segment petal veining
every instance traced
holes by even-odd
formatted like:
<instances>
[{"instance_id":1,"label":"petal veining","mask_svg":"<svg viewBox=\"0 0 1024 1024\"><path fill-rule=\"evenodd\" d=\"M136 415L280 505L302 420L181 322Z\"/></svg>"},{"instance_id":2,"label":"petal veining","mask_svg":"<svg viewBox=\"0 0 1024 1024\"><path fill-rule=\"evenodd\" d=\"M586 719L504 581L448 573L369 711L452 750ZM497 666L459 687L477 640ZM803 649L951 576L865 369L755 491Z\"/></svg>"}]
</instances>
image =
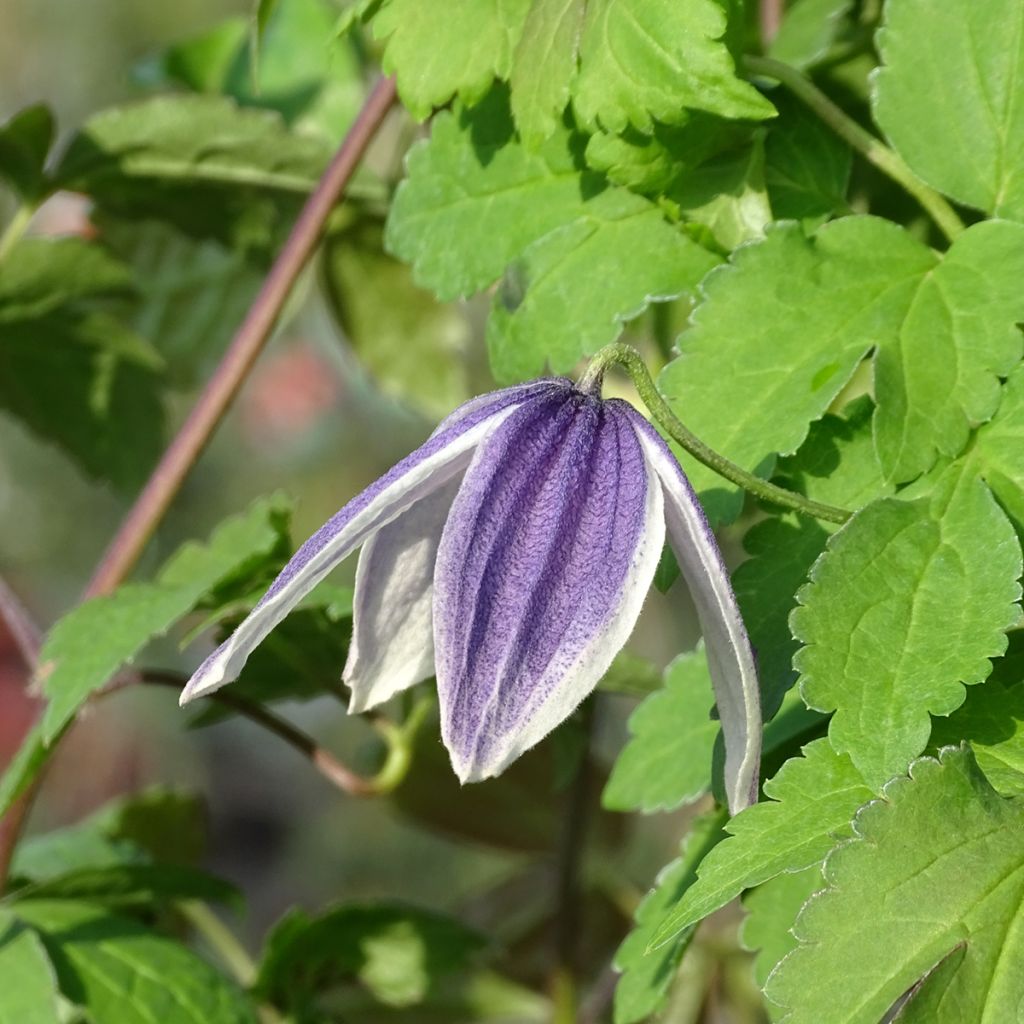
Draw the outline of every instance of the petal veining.
<instances>
[{"instance_id":1,"label":"petal veining","mask_svg":"<svg viewBox=\"0 0 1024 1024\"><path fill-rule=\"evenodd\" d=\"M434 674L433 587L434 566L444 524L462 479L459 475L382 528L366 542L360 552L356 577L352 640L343 679L352 691L348 712L357 713L373 707Z\"/></svg>"},{"instance_id":2,"label":"petal veining","mask_svg":"<svg viewBox=\"0 0 1024 1024\"><path fill-rule=\"evenodd\" d=\"M665 494L665 513L668 536L697 609L704 638L725 747L725 786L730 812L734 814L757 801L762 727L756 661L720 552L701 505L674 455L654 428L627 403L620 403L633 423L652 471L660 478Z\"/></svg>"},{"instance_id":3,"label":"petal veining","mask_svg":"<svg viewBox=\"0 0 1024 1024\"><path fill-rule=\"evenodd\" d=\"M487 396L466 415L455 414L421 446L346 505L300 547L253 610L228 639L202 663L179 698L182 704L215 690L236 678L252 650L334 567L382 526L386 525L419 500L445 485L452 477L465 470L478 443L519 408L541 400L555 385L545 381L541 387L510 388Z\"/></svg>"},{"instance_id":4,"label":"petal veining","mask_svg":"<svg viewBox=\"0 0 1024 1024\"><path fill-rule=\"evenodd\" d=\"M654 573L664 536L661 486L647 471L641 447L629 423L606 404L575 391L557 401L532 404L509 417L478 450L454 502L442 537L435 574L435 646L443 735L457 773L465 782L493 776L563 721L596 684L632 630Z\"/></svg>"}]
</instances>

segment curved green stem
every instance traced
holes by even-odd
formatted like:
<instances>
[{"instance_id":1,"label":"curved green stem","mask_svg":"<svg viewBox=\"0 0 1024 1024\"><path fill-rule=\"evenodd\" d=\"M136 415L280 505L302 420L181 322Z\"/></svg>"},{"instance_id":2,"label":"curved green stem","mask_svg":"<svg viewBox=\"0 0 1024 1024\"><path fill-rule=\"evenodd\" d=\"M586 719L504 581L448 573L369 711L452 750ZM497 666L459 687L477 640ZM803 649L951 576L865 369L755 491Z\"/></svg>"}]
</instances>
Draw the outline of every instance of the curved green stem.
<instances>
[{"instance_id":1,"label":"curved green stem","mask_svg":"<svg viewBox=\"0 0 1024 1024\"><path fill-rule=\"evenodd\" d=\"M188 900L177 903L177 909L217 955L242 987L249 987L255 982L258 971L257 966L237 937L231 932L207 905L197 900Z\"/></svg>"},{"instance_id":2,"label":"curved green stem","mask_svg":"<svg viewBox=\"0 0 1024 1024\"><path fill-rule=\"evenodd\" d=\"M872 164L902 187L917 200L947 238L952 242L966 227L953 208L943 196L919 180L901 157L856 122L798 70L782 62L767 57L745 56L744 66L750 73L775 79L791 91L839 135Z\"/></svg>"},{"instance_id":3,"label":"curved green stem","mask_svg":"<svg viewBox=\"0 0 1024 1024\"><path fill-rule=\"evenodd\" d=\"M627 344L615 343L600 350L592 360L578 386L583 390L596 393L600 388L604 373L608 366L618 364L626 370L653 418L670 437L700 462L726 479L761 499L825 521L842 524L852 515L848 510L815 501L770 483L744 470L707 446L681 423L659 392L639 353Z\"/></svg>"},{"instance_id":4,"label":"curved green stem","mask_svg":"<svg viewBox=\"0 0 1024 1024\"><path fill-rule=\"evenodd\" d=\"M27 203L19 206L0 237L0 261L5 258L24 234L35 212L35 207Z\"/></svg>"}]
</instances>

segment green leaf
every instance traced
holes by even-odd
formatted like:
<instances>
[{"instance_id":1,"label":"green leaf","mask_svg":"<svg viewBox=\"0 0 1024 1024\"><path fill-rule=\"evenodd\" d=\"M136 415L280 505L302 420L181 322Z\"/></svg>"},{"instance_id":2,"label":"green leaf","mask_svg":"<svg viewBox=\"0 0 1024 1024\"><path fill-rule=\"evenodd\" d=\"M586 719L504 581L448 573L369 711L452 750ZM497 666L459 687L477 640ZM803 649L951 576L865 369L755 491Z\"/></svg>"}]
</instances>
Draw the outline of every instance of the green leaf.
<instances>
[{"instance_id":1,"label":"green leaf","mask_svg":"<svg viewBox=\"0 0 1024 1024\"><path fill-rule=\"evenodd\" d=\"M0 988L0 1024L53 1024L60 1019L58 993L55 975L45 948L35 933L23 925L7 910L0 910L0 976L6 980Z\"/></svg>"},{"instance_id":2,"label":"green leaf","mask_svg":"<svg viewBox=\"0 0 1024 1024\"><path fill-rule=\"evenodd\" d=\"M687 221L705 226L722 250L729 251L747 242L762 237L766 226L772 219L764 178L764 143L758 136L751 145L736 153L728 153L714 158L678 178L668 192L669 199L679 206L681 216Z\"/></svg>"},{"instance_id":3,"label":"green leaf","mask_svg":"<svg viewBox=\"0 0 1024 1024\"><path fill-rule=\"evenodd\" d=\"M828 414L811 426L807 437L796 454L778 459L777 476L782 485L818 501L853 510L859 509L877 498L891 496L895 491L894 485L885 479L875 451L872 433L873 402L865 395L843 408L842 415Z\"/></svg>"},{"instance_id":4,"label":"green leaf","mask_svg":"<svg viewBox=\"0 0 1024 1024\"><path fill-rule=\"evenodd\" d=\"M691 928L676 937L675 941L652 952L647 951L656 926L675 902L694 882L697 867L723 837L724 812L716 811L697 818L683 841L680 857L668 864L658 875L654 888L638 906L635 916L635 926L616 952L613 965L621 974L614 995L614 1024L635 1024L663 1008L678 967L695 930Z\"/></svg>"},{"instance_id":5,"label":"green leaf","mask_svg":"<svg viewBox=\"0 0 1024 1024\"><path fill-rule=\"evenodd\" d=\"M165 864L130 863L79 869L18 890L13 895L13 903L43 899L80 901L111 906L149 905L191 899L237 905L241 902L241 893L234 885L194 868Z\"/></svg>"},{"instance_id":6,"label":"green leaf","mask_svg":"<svg viewBox=\"0 0 1024 1024\"><path fill-rule=\"evenodd\" d=\"M146 853L130 840L112 835L98 826L94 819L89 818L77 824L28 837L17 846L12 866L12 876L35 883L43 883L79 871L104 869L146 862Z\"/></svg>"},{"instance_id":7,"label":"green leaf","mask_svg":"<svg viewBox=\"0 0 1024 1024\"><path fill-rule=\"evenodd\" d=\"M168 383L177 388L192 388L209 375L251 304L263 277L262 269L242 250L225 247L212 240L197 240L158 220L132 221L105 214L98 219L104 241L133 269L137 298L122 307L122 316L166 359Z\"/></svg>"},{"instance_id":8,"label":"green leaf","mask_svg":"<svg viewBox=\"0 0 1024 1024\"><path fill-rule=\"evenodd\" d=\"M41 651L38 673L50 702L44 716L44 736L49 743L73 717L90 694L103 685L153 637L165 632L226 576L280 548L287 505L281 496L256 501L247 513L224 521L214 532L207 546L189 541L165 564L154 583L126 584L111 595L87 601L64 617L50 632Z\"/></svg>"},{"instance_id":9,"label":"green leaf","mask_svg":"<svg viewBox=\"0 0 1024 1024\"><path fill-rule=\"evenodd\" d=\"M827 890L809 902L796 924L800 944L769 979L768 997L790 1010L783 1018L788 1024L877 1022L903 994L952 953L951 962L926 981L899 1018L936 1024L1014 1020L1024 1000L1024 974L1013 967L1024 956L1022 918L1024 900L1024 804L999 797L984 780L968 751L948 747L937 760L923 759L913 764L910 775L887 785L883 799L869 805L856 817L856 840L838 847L825 864Z\"/></svg>"},{"instance_id":10,"label":"green leaf","mask_svg":"<svg viewBox=\"0 0 1024 1024\"><path fill-rule=\"evenodd\" d=\"M994 662L993 674L981 685L969 688L964 703L949 716L934 718L931 736L931 747L958 745L963 741L969 742L977 763L994 789L1005 795L1024 796L1024 640L1018 630L1010 634L1010 647L1006 655Z\"/></svg>"},{"instance_id":11,"label":"green leaf","mask_svg":"<svg viewBox=\"0 0 1024 1024\"><path fill-rule=\"evenodd\" d=\"M394 1007L408 1007L424 1001L439 978L467 965L471 956L483 947L483 937L451 918L399 904L345 904L313 918L301 910L292 910L277 924L268 937L257 984L260 995L283 1007L307 1006L317 992L346 981L358 981L382 1003Z\"/></svg>"},{"instance_id":12,"label":"green leaf","mask_svg":"<svg viewBox=\"0 0 1024 1024\"><path fill-rule=\"evenodd\" d=\"M153 786L106 804L88 820L104 834L114 840L130 842L157 862L175 864L197 864L206 849L207 827L205 806L201 798L192 793L160 786Z\"/></svg>"},{"instance_id":13,"label":"green leaf","mask_svg":"<svg viewBox=\"0 0 1024 1024\"><path fill-rule=\"evenodd\" d=\"M122 490L132 490L144 481L163 447L163 407L159 377L153 370L159 358L141 338L104 311L81 313L70 307L39 318L0 323L0 406L22 420L38 437L57 444L90 476L109 480ZM127 434L133 443L123 443Z\"/></svg>"},{"instance_id":14,"label":"green leaf","mask_svg":"<svg viewBox=\"0 0 1024 1024\"><path fill-rule=\"evenodd\" d=\"M922 280L897 335L882 346L876 361L876 448L888 475L898 482L908 481L931 468L938 455L955 456L965 447L971 428L993 416L999 401L1000 382L1024 355L1024 338L1018 325L1024 318L1024 293L1019 285L1024 275L1024 226L1006 222L986 222L972 226L955 240L942 262Z\"/></svg>"},{"instance_id":15,"label":"green leaf","mask_svg":"<svg viewBox=\"0 0 1024 1024\"><path fill-rule=\"evenodd\" d=\"M562 129L534 153L516 143L504 92L498 88L474 110L440 113L432 122L431 138L411 148L407 158L407 175L394 196L386 229L386 244L395 255L414 266L415 280L445 300L469 295L492 284L529 244L557 228L571 223L589 211L588 199L597 196L605 186L601 176L581 172L576 138Z\"/></svg>"},{"instance_id":16,"label":"green leaf","mask_svg":"<svg viewBox=\"0 0 1024 1024\"><path fill-rule=\"evenodd\" d=\"M0 125L0 180L6 181L19 195L23 201L32 202L38 201L48 189L44 166L55 136L55 123L53 115L49 108L41 103L25 108Z\"/></svg>"},{"instance_id":17,"label":"green leaf","mask_svg":"<svg viewBox=\"0 0 1024 1024\"><path fill-rule=\"evenodd\" d=\"M469 106L483 98L495 78L508 78L514 55L532 0L448 0L442 18L433 6L417 0L388 0L373 20L374 35L379 39L388 39L382 60L385 73L395 74L399 97L416 119L425 120L434 107L443 106L456 95Z\"/></svg>"},{"instance_id":18,"label":"green leaf","mask_svg":"<svg viewBox=\"0 0 1024 1024\"><path fill-rule=\"evenodd\" d=\"M774 218L801 220L806 229L814 229L826 218L850 210L846 198L852 162L850 147L802 103L786 93L772 97L780 114L772 123L765 139L765 182Z\"/></svg>"},{"instance_id":19,"label":"green leaf","mask_svg":"<svg viewBox=\"0 0 1024 1024\"><path fill-rule=\"evenodd\" d=\"M645 199L614 189L593 202L585 215L536 241L509 267L495 297L486 334L492 369L498 380L508 382L539 376L547 366L556 373L569 372L583 355L590 355L619 336L623 322L640 314L652 300L673 298L695 290L699 281L718 261L712 254L665 221L660 211Z\"/></svg>"},{"instance_id":20,"label":"green leaf","mask_svg":"<svg viewBox=\"0 0 1024 1024\"><path fill-rule=\"evenodd\" d=\"M27 238L20 241L11 249L4 261L0 285L0 323L37 319L77 302L130 294L134 286L131 270L104 246L73 237L59 238Z\"/></svg>"},{"instance_id":21,"label":"green leaf","mask_svg":"<svg viewBox=\"0 0 1024 1024\"><path fill-rule=\"evenodd\" d=\"M885 23L877 38L883 66L872 79L874 112L878 123L903 158L920 178L953 198L997 216L1020 220L1024 215L1024 105L1019 101L1024 88L1024 8L1015 0L949 0L943 6L943 17L937 17L931 0L893 0L885 6ZM957 145L948 145L949 138L958 140Z\"/></svg>"},{"instance_id":22,"label":"green leaf","mask_svg":"<svg viewBox=\"0 0 1024 1024\"><path fill-rule=\"evenodd\" d=\"M756 804L731 819L725 828L730 834L700 865L697 879L662 917L650 940L652 948L660 946L738 896L743 890L758 885L783 872L796 872L819 862L848 830L848 825L857 809L874 795L846 754L836 754L826 739L818 739L803 748L803 757L790 759L763 788L772 801Z\"/></svg>"},{"instance_id":23,"label":"green leaf","mask_svg":"<svg viewBox=\"0 0 1024 1024\"><path fill-rule=\"evenodd\" d=\"M72 140L54 174L60 186L106 196L126 187L133 180L176 183L211 183L223 188L252 187L265 190L304 193L311 191L331 154L327 140L288 131L279 116L271 112L241 107L224 96L167 95L104 111L91 117Z\"/></svg>"},{"instance_id":24,"label":"green leaf","mask_svg":"<svg viewBox=\"0 0 1024 1024\"><path fill-rule=\"evenodd\" d=\"M350 345L386 393L392 394L438 419L471 396L468 362L471 332L469 323L456 306L440 304L429 292L415 285L408 267L383 252L381 225L365 219L349 229L328 236L324 249L324 279L332 310Z\"/></svg>"},{"instance_id":25,"label":"green leaf","mask_svg":"<svg viewBox=\"0 0 1024 1024\"><path fill-rule=\"evenodd\" d=\"M798 645L791 635L788 624L789 614L796 604L796 593L805 580L811 567L824 548L828 534L821 524L808 518L789 515L783 518L772 517L754 525L744 536L743 545L750 557L734 571L732 583L746 627L757 656L763 716L769 721L779 709L783 696L797 680L792 661Z\"/></svg>"},{"instance_id":26,"label":"green leaf","mask_svg":"<svg viewBox=\"0 0 1024 1024\"><path fill-rule=\"evenodd\" d=\"M92 1024L212 1024L256 1024L255 1011L242 991L178 942L164 938L130 919L84 903L29 900L17 905L17 916L39 932L55 968L62 993L74 1003L87 1009Z\"/></svg>"},{"instance_id":27,"label":"green leaf","mask_svg":"<svg viewBox=\"0 0 1024 1024\"><path fill-rule=\"evenodd\" d=\"M48 756L47 746L43 738L42 723L37 720L22 739L20 747L6 766L0 779L0 818L4 817L14 802L27 788L46 761Z\"/></svg>"},{"instance_id":28,"label":"green leaf","mask_svg":"<svg viewBox=\"0 0 1024 1024\"><path fill-rule=\"evenodd\" d=\"M708 790L711 780L711 757L719 726L709 713L714 701L706 658L702 650L681 655L666 669L663 688L647 697L631 715L628 723L631 736L616 760L602 796L603 807L610 810L651 812L671 809L692 801Z\"/></svg>"},{"instance_id":29,"label":"green leaf","mask_svg":"<svg viewBox=\"0 0 1024 1024\"><path fill-rule=\"evenodd\" d=\"M735 251L730 265L710 275L703 286L704 300L692 316L693 326L680 337L681 357L670 363L659 377L659 386L684 423L708 445L750 471L766 472L775 453L794 452L806 436L809 424L824 413L869 349L897 332L922 277L936 264L935 254L891 222L871 217L848 217L825 225L808 240L797 225L787 224L770 229L764 241ZM735 492L723 492L720 479L706 468L687 459L686 468L697 490L716 489L706 498L711 519L731 518L738 510Z\"/></svg>"},{"instance_id":30,"label":"green leaf","mask_svg":"<svg viewBox=\"0 0 1024 1024\"><path fill-rule=\"evenodd\" d=\"M1021 552L1015 532L983 484L967 475L953 472L942 481L932 498L906 502L885 498L866 507L835 534L798 597L801 606L790 616L793 633L805 645L796 657L804 700L815 710L835 711L828 734L837 751L847 752L872 787L877 788L906 767L927 746L931 714L948 715L965 700L964 685L981 682L991 671L991 660L1006 650L1005 630L1019 619Z\"/></svg>"},{"instance_id":31,"label":"green leaf","mask_svg":"<svg viewBox=\"0 0 1024 1024\"><path fill-rule=\"evenodd\" d=\"M746 915L740 935L744 948L756 952L754 963L754 976L759 986L763 988L771 972L798 944L792 929L800 911L810 897L825 886L821 865L816 863L800 871L780 874L762 884L744 896L743 904ZM777 1020L782 1010L769 1001L766 1006L770 1019Z\"/></svg>"},{"instance_id":32,"label":"green leaf","mask_svg":"<svg viewBox=\"0 0 1024 1024\"><path fill-rule=\"evenodd\" d=\"M726 11L714 0L589 0L580 45L580 69L573 88L573 108L579 120L591 133L598 128L619 133L629 125L649 133L655 121L676 125L686 118L686 108L703 110L726 117L760 119L772 116L775 108L748 83L736 77L734 62L723 38L727 29Z\"/></svg>"},{"instance_id":33,"label":"green leaf","mask_svg":"<svg viewBox=\"0 0 1024 1024\"><path fill-rule=\"evenodd\" d=\"M812 66L825 57L842 29L853 4L852 0L795 0L787 8L779 30L768 49L768 56L801 69Z\"/></svg>"},{"instance_id":34,"label":"green leaf","mask_svg":"<svg viewBox=\"0 0 1024 1024\"><path fill-rule=\"evenodd\" d=\"M981 475L1002 505L1020 528L1024 528L1024 365L1012 371L1001 391L1000 403L992 420L981 427L976 433L973 445L967 458L973 468Z\"/></svg>"},{"instance_id":35,"label":"green leaf","mask_svg":"<svg viewBox=\"0 0 1024 1024\"><path fill-rule=\"evenodd\" d=\"M585 10L585 0L533 0L524 24L521 37L514 53L510 76L511 108L520 136L528 147L534 148L557 131L569 99L571 83L576 71L578 48Z\"/></svg>"}]
</instances>

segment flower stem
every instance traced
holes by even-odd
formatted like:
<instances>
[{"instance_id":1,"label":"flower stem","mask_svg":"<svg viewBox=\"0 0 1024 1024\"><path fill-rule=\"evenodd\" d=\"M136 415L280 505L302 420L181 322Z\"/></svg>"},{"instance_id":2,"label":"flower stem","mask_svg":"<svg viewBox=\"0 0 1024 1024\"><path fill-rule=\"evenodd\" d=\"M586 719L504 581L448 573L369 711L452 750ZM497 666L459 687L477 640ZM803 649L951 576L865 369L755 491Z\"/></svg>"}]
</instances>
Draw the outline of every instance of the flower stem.
<instances>
[{"instance_id":1,"label":"flower stem","mask_svg":"<svg viewBox=\"0 0 1024 1024\"><path fill-rule=\"evenodd\" d=\"M0 236L0 262L4 259L14 247L24 234L35 212L35 206L23 202L16 210L12 218Z\"/></svg>"},{"instance_id":2,"label":"flower stem","mask_svg":"<svg viewBox=\"0 0 1024 1024\"><path fill-rule=\"evenodd\" d=\"M173 440L106 551L87 589L87 597L109 593L129 574L239 390L269 338L297 278L317 246L328 217L343 194L363 154L395 100L395 86L392 78L382 78L375 86L346 137L302 211L237 334L177 436Z\"/></svg>"},{"instance_id":3,"label":"flower stem","mask_svg":"<svg viewBox=\"0 0 1024 1024\"><path fill-rule=\"evenodd\" d=\"M747 56L743 58L745 67L750 73L775 79L789 89L841 137L878 169L900 185L917 200L947 238L952 242L966 227L953 208L941 194L919 180L900 156L855 121L798 70L782 62L768 57Z\"/></svg>"},{"instance_id":4,"label":"flower stem","mask_svg":"<svg viewBox=\"0 0 1024 1024\"><path fill-rule=\"evenodd\" d=\"M223 923L207 905L197 900L186 900L176 905L178 910L229 970L239 984L248 989L255 981L258 973L256 964L234 934Z\"/></svg>"},{"instance_id":5,"label":"flower stem","mask_svg":"<svg viewBox=\"0 0 1024 1024\"><path fill-rule=\"evenodd\" d=\"M653 418L669 436L701 463L760 499L821 520L843 524L852 514L847 510L815 501L766 481L746 471L710 448L685 427L675 415L659 391L639 353L632 347L622 343L615 343L602 349L595 355L582 379L592 389L599 389L602 376L608 366L618 364L626 370Z\"/></svg>"}]
</instances>

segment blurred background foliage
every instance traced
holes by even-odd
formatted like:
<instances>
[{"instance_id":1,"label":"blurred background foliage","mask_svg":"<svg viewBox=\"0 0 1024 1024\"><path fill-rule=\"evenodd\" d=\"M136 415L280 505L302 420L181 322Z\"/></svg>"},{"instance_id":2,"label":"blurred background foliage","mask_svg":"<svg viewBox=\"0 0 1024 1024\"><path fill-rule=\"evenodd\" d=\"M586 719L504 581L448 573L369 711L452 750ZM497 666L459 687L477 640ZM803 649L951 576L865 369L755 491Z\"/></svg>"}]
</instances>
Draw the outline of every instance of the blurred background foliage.
<instances>
[{"instance_id":1,"label":"blurred background foliage","mask_svg":"<svg viewBox=\"0 0 1024 1024\"><path fill-rule=\"evenodd\" d=\"M326 0L287 0L270 18L257 70L250 63L248 2L186 0L164 5L140 0L9 0L0 7L0 124L32 104L44 103L54 112L57 177L65 185L36 212L23 247L46 236L96 241L116 265L69 289L60 307L29 312L55 333L99 315L122 332L128 357L82 365L82 393L52 391L48 418L0 416L0 569L43 625L71 608L132 497L237 327L309 186L354 116L372 69L371 45L359 35L333 36L338 9ZM408 901L424 912L421 936L438 926L428 912L444 911L494 939L482 959L491 971L473 979L475 996L434 993L399 991L359 974L373 997L356 1020L393 1019L381 1006L424 1005L405 1020L484 1019L545 1019L545 1001L516 985L544 992L550 963L558 852L583 725L574 719L500 780L459 791L431 720L418 732L414 769L391 797L367 802L339 796L287 748L239 719L191 730L169 691L134 687L87 714L60 750L33 820L34 832L73 827L104 843L120 831L87 816L110 799L161 783L152 800L182 799L195 841L183 859L201 863L244 890L248 910L231 921L253 951L280 919L283 972L296 910L377 899ZM487 299L443 305L412 282L409 269L382 251L383 216L406 149L424 129L396 112L375 144L345 206L336 213L320 259L293 297L285 322L165 521L139 572L145 578L186 538L206 536L215 523L262 495L282 490L296 499L290 530L297 541L423 438L441 416L467 397L491 387L483 335ZM692 810L655 816L592 815L582 877L581 955L595 994L591 1019L605 1019L613 978L608 961L656 871L676 854ZM586 799L596 812L603 780L626 734L625 719L672 653L693 643L694 629L682 588L651 596L628 659L598 698ZM760 1020L750 971L729 914L703 933L685 968L694 976L671 1019L714 1019L717 989L730 990L730 1020ZM292 617L280 645L249 664L254 693L298 652L310 678L341 673L347 624L325 604ZM375 732L318 689L284 705L289 716L358 769L372 773L381 755ZM173 163L189 150L159 96L201 102L212 135L226 139L224 162L197 184L175 181ZM0 765L10 759L35 712L10 639L0 639ZM131 463L116 462L116 446L82 442L100 388L138 432ZM232 159L243 165L247 146L277 145L260 109L289 129L272 176L256 183L231 183ZM145 127L171 167L157 190L119 145ZM687 313L664 304L630 330L654 357ZM28 877L46 877L47 856L69 866L59 838L22 846L20 868ZM152 645L146 663L186 672L195 661L176 635ZM196 623L232 621L230 595L213 595ZM46 371L13 356L0 389L16 393L18 374ZM15 210L11 191L1 197L5 221ZM360 1007L351 992L335 1010ZM204 811L177 793L198 793Z\"/></svg>"}]
</instances>

